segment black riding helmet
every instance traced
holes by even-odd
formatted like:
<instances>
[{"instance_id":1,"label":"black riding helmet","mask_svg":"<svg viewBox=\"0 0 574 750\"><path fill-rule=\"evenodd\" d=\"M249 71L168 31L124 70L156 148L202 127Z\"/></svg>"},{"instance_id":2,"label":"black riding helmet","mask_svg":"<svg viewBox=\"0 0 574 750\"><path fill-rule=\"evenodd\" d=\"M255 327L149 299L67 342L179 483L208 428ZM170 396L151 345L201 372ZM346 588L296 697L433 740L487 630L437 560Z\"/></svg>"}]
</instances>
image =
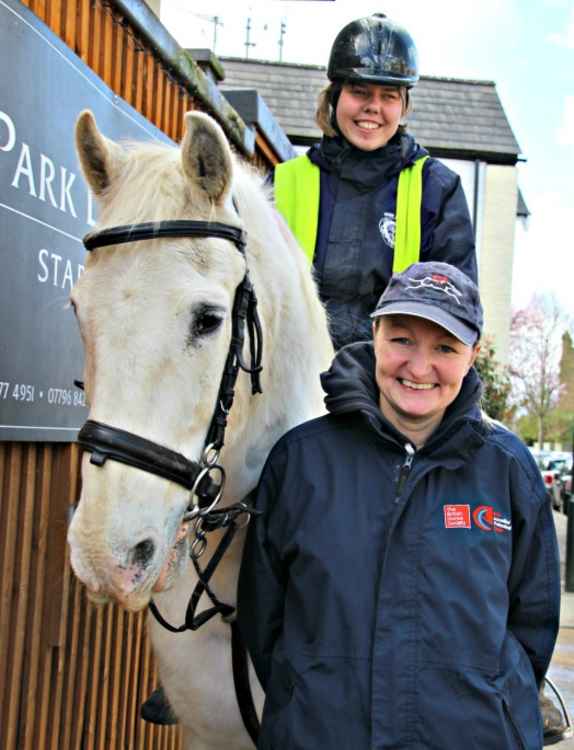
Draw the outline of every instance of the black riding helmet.
<instances>
[{"instance_id":1,"label":"black riding helmet","mask_svg":"<svg viewBox=\"0 0 574 750\"><path fill-rule=\"evenodd\" d=\"M374 14L349 23L339 32L332 46L327 72L328 78L333 82L360 81L382 85L411 88L419 80L417 52L414 41L406 29L387 18L384 14Z\"/></svg>"}]
</instances>

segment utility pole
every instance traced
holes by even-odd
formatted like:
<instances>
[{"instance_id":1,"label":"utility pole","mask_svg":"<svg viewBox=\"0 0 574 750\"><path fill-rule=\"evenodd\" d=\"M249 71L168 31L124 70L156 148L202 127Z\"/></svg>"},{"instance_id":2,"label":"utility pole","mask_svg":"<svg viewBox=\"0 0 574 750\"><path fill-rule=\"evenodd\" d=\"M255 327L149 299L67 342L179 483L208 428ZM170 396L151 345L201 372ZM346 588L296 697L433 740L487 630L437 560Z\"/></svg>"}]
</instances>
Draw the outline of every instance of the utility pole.
<instances>
[{"instance_id":1,"label":"utility pole","mask_svg":"<svg viewBox=\"0 0 574 750\"><path fill-rule=\"evenodd\" d=\"M280 36L278 44L279 46L279 62L282 62L283 54L284 36L286 33L286 21L282 19L280 29Z\"/></svg>"},{"instance_id":2,"label":"utility pole","mask_svg":"<svg viewBox=\"0 0 574 750\"><path fill-rule=\"evenodd\" d=\"M213 32L213 40L212 51L215 55L216 50L217 36L217 32L218 26L224 27L224 25L220 17L216 15L210 18L210 20L214 27Z\"/></svg>"},{"instance_id":3,"label":"utility pole","mask_svg":"<svg viewBox=\"0 0 574 750\"><path fill-rule=\"evenodd\" d=\"M250 41L251 22L251 18L248 17L246 25L246 40L244 45L245 47L245 58L248 59L249 55L249 48L257 45Z\"/></svg>"}]
</instances>

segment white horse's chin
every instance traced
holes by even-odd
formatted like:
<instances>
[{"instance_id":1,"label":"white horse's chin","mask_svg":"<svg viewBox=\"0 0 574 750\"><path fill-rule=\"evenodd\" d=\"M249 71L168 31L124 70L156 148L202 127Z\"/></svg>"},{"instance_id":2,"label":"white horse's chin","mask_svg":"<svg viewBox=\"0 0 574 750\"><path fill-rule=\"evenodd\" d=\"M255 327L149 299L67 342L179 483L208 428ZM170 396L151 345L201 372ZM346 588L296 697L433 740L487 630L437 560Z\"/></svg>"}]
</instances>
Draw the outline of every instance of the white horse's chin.
<instances>
[{"instance_id":1,"label":"white horse's chin","mask_svg":"<svg viewBox=\"0 0 574 750\"><path fill-rule=\"evenodd\" d=\"M123 608L129 611L136 612L145 608L148 604L151 597L149 592L130 593L129 595L123 596L116 593L108 595L92 591L87 588L87 599L95 606L100 607L114 601Z\"/></svg>"},{"instance_id":2,"label":"white horse's chin","mask_svg":"<svg viewBox=\"0 0 574 750\"><path fill-rule=\"evenodd\" d=\"M175 580L184 566L189 553L189 544L187 538L187 526L185 525L184 533L180 537L181 531L178 534L178 538L161 570L153 587L153 592L163 592L169 590L173 585Z\"/></svg>"},{"instance_id":3,"label":"white horse's chin","mask_svg":"<svg viewBox=\"0 0 574 750\"><path fill-rule=\"evenodd\" d=\"M116 597L116 601L121 607L130 612L137 612L145 609L148 605L151 598L151 593L148 591L144 591L140 592L132 592L124 596L118 595Z\"/></svg>"},{"instance_id":4,"label":"white horse's chin","mask_svg":"<svg viewBox=\"0 0 574 750\"><path fill-rule=\"evenodd\" d=\"M110 596L97 592L91 590L87 587L87 597L90 602L96 606L102 606L106 604L110 601Z\"/></svg>"}]
</instances>

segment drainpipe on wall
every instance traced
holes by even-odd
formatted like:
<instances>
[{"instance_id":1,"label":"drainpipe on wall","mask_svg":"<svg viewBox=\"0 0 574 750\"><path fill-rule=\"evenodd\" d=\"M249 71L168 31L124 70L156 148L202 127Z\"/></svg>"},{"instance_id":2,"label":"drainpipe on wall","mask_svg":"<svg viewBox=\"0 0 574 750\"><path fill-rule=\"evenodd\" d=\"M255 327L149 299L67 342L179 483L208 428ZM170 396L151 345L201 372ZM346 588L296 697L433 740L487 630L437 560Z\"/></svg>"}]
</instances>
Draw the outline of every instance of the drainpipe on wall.
<instances>
[{"instance_id":1,"label":"drainpipe on wall","mask_svg":"<svg viewBox=\"0 0 574 750\"><path fill-rule=\"evenodd\" d=\"M480 160L475 158L474 167L474 180L473 203L473 215L472 217L475 243L477 238L477 231L478 209L478 196L480 180Z\"/></svg>"},{"instance_id":2,"label":"drainpipe on wall","mask_svg":"<svg viewBox=\"0 0 574 750\"><path fill-rule=\"evenodd\" d=\"M479 159L474 160L474 183L472 213L473 232L475 243L477 262L480 262L480 255L483 231L484 209L484 187L486 164Z\"/></svg>"}]
</instances>

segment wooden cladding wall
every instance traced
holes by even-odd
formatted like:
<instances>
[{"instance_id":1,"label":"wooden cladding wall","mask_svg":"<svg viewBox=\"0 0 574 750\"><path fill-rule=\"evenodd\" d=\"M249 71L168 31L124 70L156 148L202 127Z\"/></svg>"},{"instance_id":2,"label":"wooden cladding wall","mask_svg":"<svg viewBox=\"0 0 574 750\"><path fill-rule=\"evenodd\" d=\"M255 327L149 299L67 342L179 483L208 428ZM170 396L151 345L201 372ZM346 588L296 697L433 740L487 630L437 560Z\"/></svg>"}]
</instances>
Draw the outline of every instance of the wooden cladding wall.
<instances>
[{"instance_id":1,"label":"wooden cladding wall","mask_svg":"<svg viewBox=\"0 0 574 750\"><path fill-rule=\"evenodd\" d=\"M188 111L201 107L187 91L183 83L172 75L144 41L138 38L127 22L115 9L111 0L20 0L28 7L46 24L115 92L171 138L179 143L183 135L184 114ZM253 162L262 169L268 169L280 161L261 133L257 132Z\"/></svg>"},{"instance_id":2,"label":"wooden cladding wall","mask_svg":"<svg viewBox=\"0 0 574 750\"><path fill-rule=\"evenodd\" d=\"M183 133L183 116L186 111L196 108L196 104L180 82L176 81L149 48L141 41L108 1L102 0L21 0L45 23L115 92L175 141L179 142Z\"/></svg>"},{"instance_id":3,"label":"wooden cladding wall","mask_svg":"<svg viewBox=\"0 0 574 750\"><path fill-rule=\"evenodd\" d=\"M71 573L66 542L69 513L79 494L79 453L75 445L26 443L0 443L0 748L6 750L180 750L182 737L177 727L157 727L139 720L139 706L158 681L145 630L145 616L128 614L112 604L98 609L87 602L83 588ZM108 86L175 141L181 140L184 113L198 105L110 4L101 0L23 0ZM260 136L254 161L266 167L275 158Z\"/></svg>"},{"instance_id":4,"label":"wooden cladding wall","mask_svg":"<svg viewBox=\"0 0 574 750\"><path fill-rule=\"evenodd\" d=\"M157 684L157 676L145 631L145 615L127 613L114 605L95 607L86 600L85 591L71 572L65 538L70 510L79 492L79 453L75 445L24 443L1 443L0 456L0 747L4 750L181 750L181 739L178 727L156 727L139 719L139 706Z\"/></svg>"}]
</instances>

